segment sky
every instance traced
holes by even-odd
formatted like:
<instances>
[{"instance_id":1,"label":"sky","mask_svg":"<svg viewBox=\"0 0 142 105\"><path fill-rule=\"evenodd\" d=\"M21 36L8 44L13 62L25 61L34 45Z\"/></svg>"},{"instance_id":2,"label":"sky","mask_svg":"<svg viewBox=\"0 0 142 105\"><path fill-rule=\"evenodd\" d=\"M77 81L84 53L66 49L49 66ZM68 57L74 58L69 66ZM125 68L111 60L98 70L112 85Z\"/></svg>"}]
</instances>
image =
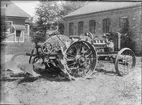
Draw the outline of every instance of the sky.
<instances>
[{"instance_id":1,"label":"sky","mask_svg":"<svg viewBox=\"0 0 142 105\"><path fill-rule=\"evenodd\" d=\"M26 12L30 15L33 16L35 15L35 10L36 6L40 3L39 2L35 0L36 1L12 1L12 2Z\"/></svg>"}]
</instances>

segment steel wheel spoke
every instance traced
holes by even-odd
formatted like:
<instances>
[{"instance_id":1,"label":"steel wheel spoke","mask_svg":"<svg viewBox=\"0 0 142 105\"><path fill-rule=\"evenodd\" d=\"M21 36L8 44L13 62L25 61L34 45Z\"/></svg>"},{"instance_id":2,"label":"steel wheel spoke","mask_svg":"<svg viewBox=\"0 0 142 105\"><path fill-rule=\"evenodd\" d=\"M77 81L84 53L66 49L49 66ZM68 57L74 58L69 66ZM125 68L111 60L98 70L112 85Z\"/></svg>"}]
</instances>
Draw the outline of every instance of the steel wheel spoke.
<instances>
[{"instance_id":1,"label":"steel wheel spoke","mask_svg":"<svg viewBox=\"0 0 142 105\"><path fill-rule=\"evenodd\" d=\"M68 66L70 67L71 66L75 66L76 62L68 62Z\"/></svg>"},{"instance_id":2,"label":"steel wheel spoke","mask_svg":"<svg viewBox=\"0 0 142 105\"><path fill-rule=\"evenodd\" d=\"M87 55L84 56L88 58L91 54L92 56L92 52L91 52Z\"/></svg>"},{"instance_id":3,"label":"steel wheel spoke","mask_svg":"<svg viewBox=\"0 0 142 105\"><path fill-rule=\"evenodd\" d=\"M68 53L67 52L67 56L75 57L75 55Z\"/></svg>"},{"instance_id":4,"label":"steel wheel spoke","mask_svg":"<svg viewBox=\"0 0 142 105\"><path fill-rule=\"evenodd\" d=\"M74 61L75 59L75 57L71 57L67 58L67 61Z\"/></svg>"}]
</instances>

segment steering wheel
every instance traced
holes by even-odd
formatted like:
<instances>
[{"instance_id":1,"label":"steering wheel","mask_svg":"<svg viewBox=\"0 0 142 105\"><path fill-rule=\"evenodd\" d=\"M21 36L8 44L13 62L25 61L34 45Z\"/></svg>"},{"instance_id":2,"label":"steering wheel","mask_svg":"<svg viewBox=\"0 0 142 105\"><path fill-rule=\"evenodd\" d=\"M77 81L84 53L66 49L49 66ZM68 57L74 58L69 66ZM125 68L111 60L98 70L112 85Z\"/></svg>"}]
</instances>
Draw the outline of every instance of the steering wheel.
<instances>
[{"instance_id":1,"label":"steering wheel","mask_svg":"<svg viewBox=\"0 0 142 105\"><path fill-rule=\"evenodd\" d=\"M52 44L48 42L44 42L42 46L41 47L42 52L45 54L50 54L53 50Z\"/></svg>"}]
</instances>

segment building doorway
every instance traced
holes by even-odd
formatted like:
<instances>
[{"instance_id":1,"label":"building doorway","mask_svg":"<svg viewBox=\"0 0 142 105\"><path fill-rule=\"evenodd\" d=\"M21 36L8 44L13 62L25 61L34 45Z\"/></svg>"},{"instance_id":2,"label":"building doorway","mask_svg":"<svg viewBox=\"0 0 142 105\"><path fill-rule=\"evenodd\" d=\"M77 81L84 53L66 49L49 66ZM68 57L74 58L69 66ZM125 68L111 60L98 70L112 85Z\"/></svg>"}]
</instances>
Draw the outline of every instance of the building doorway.
<instances>
[{"instance_id":1,"label":"building doorway","mask_svg":"<svg viewBox=\"0 0 142 105\"><path fill-rule=\"evenodd\" d=\"M23 32L22 30L16 30L16 42L19 42L17 43L22 42L24 41Z\"/></svg>"}]
</instances>

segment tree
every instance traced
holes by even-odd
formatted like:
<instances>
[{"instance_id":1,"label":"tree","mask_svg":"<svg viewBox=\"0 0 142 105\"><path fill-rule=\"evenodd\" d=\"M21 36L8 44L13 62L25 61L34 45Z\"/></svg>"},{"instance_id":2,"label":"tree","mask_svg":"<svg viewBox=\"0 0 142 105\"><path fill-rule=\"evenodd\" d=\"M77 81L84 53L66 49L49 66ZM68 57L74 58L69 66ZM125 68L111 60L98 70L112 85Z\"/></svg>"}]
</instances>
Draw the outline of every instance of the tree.
<instances>
[{"instance_id":1,"label":"tree","mask_svg":"<svg viewBox=\"0 0 142 105\"><path fill-rule=\"evenodd\" d=\"M37 19L36 23L37 27L36 31L37 29L37 34L44 38L45 39L46 39L46 35L47 31L48 30L55 26L58 22L60 18L58 17L60 16L58 16L62 8L59 7L57 3L58 2L41 2L39 6L36 8L36 13Z\"/></svg>"},{"instance_id":2,"label":"tree","mask_svg":"<svg viewBox=\"0 0 142 105\"><path fill-rule=\"evenodd\" d=\"M58 30L62 35L64 32L64 27L63 22L64 24L63 18L64 16L73 11L79 8L87 3L88 2L81 2L65 1L47 1L49 2L44 1L40 1L40 4L36 9L37 22L36 20L37 29L36 27L37 35L39 35L45 39L46 39L46 35L47 31L57 26L59 27L58 29L60 30Z\"/></svg>"},{"instance_id":3,"label":"tree","mask_svg":"<svg viewBox=\"0 0 142 105\"><path fill-rule=\"evenodd\" d=\"M63 12L62 15L64 15L64 16L70 13L71 12L72 12L87 4L89 2L85 1L75 1L77 2L73 1L64 1L62 4L62 5L64 9L65 10L61 12Z\"/></svg>"},{"instance_id":4,"label":"tree","mask_svg":"<svg viewBox=\"0 0 142 105\"><path fill-rule=\"evenodd\" d=\"M1 20L1 36L0 34L1 43L6 37L6 25L4 21L5 20Z\"/></svg>"}]
</instances>

